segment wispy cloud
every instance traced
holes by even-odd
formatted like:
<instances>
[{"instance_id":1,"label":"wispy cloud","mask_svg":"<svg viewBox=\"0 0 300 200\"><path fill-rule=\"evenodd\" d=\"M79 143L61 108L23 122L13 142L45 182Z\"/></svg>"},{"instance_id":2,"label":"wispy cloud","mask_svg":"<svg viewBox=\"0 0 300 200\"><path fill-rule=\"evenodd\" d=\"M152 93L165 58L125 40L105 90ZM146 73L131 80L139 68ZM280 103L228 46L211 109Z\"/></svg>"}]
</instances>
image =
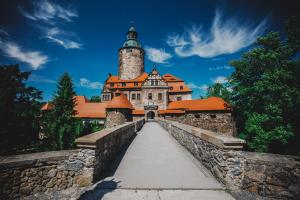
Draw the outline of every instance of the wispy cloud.
<instances>
[{"instance_id":1,"label":"wispy cloud","mask_svg":"<svg viewBox=\"0 0 300 200\"><path fill-rule=\"evenodd\" d=\"M34 26L38 27L42 34L41 38L45 38L49 41L65 48L66 49L81 49L83 45L78 37L72 31L68 31L61 27L66 24L73 21L73 19L78 17L78 11L70 7L64 7L56 3L45 0L45 1L40 0L32 3L33 7L33 11L29 12L20 7L19 9L21 12L27 19L35 21Z\"/></svg>"},{"instance_id":2,"label":"wispy cloud","mask_svg":"<svg viewBox=\"0 0 300 200\"><path fill-rule=\"evenodd\" d=\"M218 76L216 77L211 79L213 83L219 83L224 84L222 83L227 83L228 81L227 77L223 76Z\"/></svg>"},{"instance_id":3,"label":"wispy cloud","mask_svg":"<svg viewBox=\"0 0 300 200\"><path fill-rule=\"evenodd\" d=\"M238 23L236 19L233 18L225 20L221 19L221 14L217 11L211 27L209 33L205 32L200 28L194 27L183 34L177 34L169 35L167 39L167 44L174 48L175 53L179 56L183 57L194 56L198 56L206 58L209 58L225 54L229 54L234 53L250 45L255 42L257 37L261 35L265 31L266 27L266 19L262 20L259 24L255 25L255 26L244 23L245 24Z\"/></svg>"},{"instance_id":4,"label":"wispy cloud","mask_svg":"<svg viewBox=\"0 0 300 200\"><path fill-rule=\"evenodd\" d=\"M85 78L80 78L80 82L79 83L80 87L91 89L102 89L103 85L101 82L93 82Z\"/></svg>"},{"instance_id":5,"label":"wispy cloud","mask_svg":"<svg viewBox=\"0 0 300 200\"><path fill-rule=\"evenodd\" d=\"M52 84L56 84L56 81L54 80L41 75L35 74L30 74L28 81L31 82L46 83Z\"/></svg>"},{"instance_id":6,"label":"wispy cloud","mask_svg":"<svg viewBox=\"0 0 300 200\"><path fill-rule=\"evenodd\" d=\"M147 57L147 58L153 62L163 64L167 64L169 63L168 60L173 57L172 56L169 52L168 54L164 49L158 49L151 47L146 46L145 49Z\"/></svg>"},{"instance_id":7,"label":"wispy cloud","mask_svg":"<svg viewBox=\"0 0 300 200\"><path fill-rule=\"evenodd\" d=\"M192 82L191 82L187 84L188 87L192 89L198 89L196 90L206 91L208 87L208 85L204 84L202 85L198 85Z\"/></svg>"},{"instance_id":8,"label":"wispy cloud","mask_svg":"<svg viewBox=\"0 0 300 200\"><path fill-rule=\"evenodd\" d=\"M0 37L2 35L9 36L8 32L4 29L0 27Z\"/></svg>"},{"instance_id":9,"label":"wispy cloud","mask_svg":"<svg viewBox=\"0 0 300 200\"><path fill-rule=\"evenodd\" d=\"M5 41L1 41L0 39L0 48L3 52L5 56L13 58L21 62L27 63L34 70L40 69L43 65L49 61L49 58L41 52L40 51L26 50L25 49L20 47L18 44L11 42Z\"/></svg>"},{"instance_id":10,"label":"wispy cloud","mask_svg":"<svg viewBox=\"0 0 300 200\"><path fill-rule=\"evenodd\" d=\"M32 13L26 11L21 7L19 8L22 14L27 18L31 20L37 21L41 21L48 24L55 24L58 22L64 21L67 22L71 22L73 18L78 17L78 14L76 10L71 8L71 7L66 8L61 6L61 5L45 0L41 0L33 2L33 9Z\"/></svg>"},{"instance_id":11,"label":"wispy cloud","mask_svg":"<svg viewBox=\"0 0 300 200\"><path fill-rule=\"evenodd\" d=\"M76 41L77 39L72 32L67 32L62 30L57 27L47 28L41 27L41 29L43 32L45 36L43 37L45 38L49 41L62 46L66 49L79 49L83 46L82 45L79 41Z\"/></svg>"},{"instance_id":12,"label":"wispy cloud","mask_svg":"<svg viewBox=\"0 0 300 200\"><path fill-rule=\"evenodd\" d=\"M225 65L224 66L210 67L209 68L210 71L221 70L228 70L233 69L231 66Z\"/></svg>"}]
</instances>

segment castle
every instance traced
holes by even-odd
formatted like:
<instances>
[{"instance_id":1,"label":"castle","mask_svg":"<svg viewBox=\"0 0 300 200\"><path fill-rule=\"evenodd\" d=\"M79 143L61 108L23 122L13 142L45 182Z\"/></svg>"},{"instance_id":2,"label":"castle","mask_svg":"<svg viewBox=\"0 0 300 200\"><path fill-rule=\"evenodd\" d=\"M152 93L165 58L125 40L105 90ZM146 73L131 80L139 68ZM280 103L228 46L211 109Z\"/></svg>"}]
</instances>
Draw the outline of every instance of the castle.
<instances>
[{"instance_id":1,"label":"castle","mask_svg":"<svg viewBox=\"0 0 300 200\"><path fill-rule=\"evenodd\" d=\"M76 113L75 117L80 118L84 121L95 121L110 127L143 117L146 119L153 119L157 117L161 117L176 121L180 121L188 124L217 132L221 132L226 135L234 135L233 120L231 114L231 108L229 104L222 99L217 97L212 97L205 99L198 99L192 100L192 91L185 83L182 79L170 74L160 75L155 66L150 73L145 73L144 60L145 52L138 40L138 34L132 25L127 33L127 38L123 45L118 52L119 66L118 75L116 76L109 74L103 86L101 97L101 103L90 102L83 96L75 96L76 105L75 107ZM52 103L47 103L41 109L45 111L53 109Z\"/></svg>"},{"instance_id":2,"label":"castle","mask_svg":"<svg viewBox=\"0 0 300 200\"><path fill-rule=\"evenodd\" d=\"M146 110L151 110L148 117L152 118L158 115L158 110L165 110L170 102L184 100L191 100L191 89L186 85L184 81L170 74L160 75L155 67L149 74L145 72L144 61L145 52L138 40L138 34L132 25L127 33L127 39L119 50L118 56L119 64L118 76L114 76L110 75L105 82L102 92L101 98L103 102L112 101L116 91L120 91L126 96L133 106L134 108L133 114L144 114Z\"/></svg>"}]
</instances>

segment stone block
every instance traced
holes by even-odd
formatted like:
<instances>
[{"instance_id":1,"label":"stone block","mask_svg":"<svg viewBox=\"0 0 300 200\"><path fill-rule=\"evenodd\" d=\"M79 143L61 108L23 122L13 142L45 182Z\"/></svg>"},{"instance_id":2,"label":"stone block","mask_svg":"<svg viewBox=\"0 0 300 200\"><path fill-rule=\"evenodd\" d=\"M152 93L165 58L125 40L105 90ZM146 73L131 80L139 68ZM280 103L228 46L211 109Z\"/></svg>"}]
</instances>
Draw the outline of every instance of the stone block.
<instances>
[{"instance_id":1,"label":"stone block","mask_svg":"<svg viewBox=\"0 0 300 200\"><path fill-rule=\"evenodd\" d=\"M83 187L88 186L92 184L92 177L90 176L83 175L79 175L74 178L75 184L76 184L80 187Z\"/></svg>"}]
</instances>

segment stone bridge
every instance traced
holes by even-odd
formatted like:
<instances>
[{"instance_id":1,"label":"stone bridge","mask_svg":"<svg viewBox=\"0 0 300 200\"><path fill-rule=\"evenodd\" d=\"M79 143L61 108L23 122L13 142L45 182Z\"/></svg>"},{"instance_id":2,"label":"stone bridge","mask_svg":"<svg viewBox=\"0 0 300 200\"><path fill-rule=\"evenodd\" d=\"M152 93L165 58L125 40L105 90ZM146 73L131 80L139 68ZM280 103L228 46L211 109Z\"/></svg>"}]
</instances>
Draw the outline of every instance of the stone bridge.
<instances>
[{"instance_id":1,"label":"stone bridge","mask_svg":"<svg viewBox=\"0 0 300 200\"><path fill-rule=\"evenodd\" d=\"M158 118L156 121L150 121L146 123L143 119L100 131L77 139L78 150L50 152L0 158L0 199L12 199L16 198L31 199L79 199L83 200L106 199L118 199L122 200L147 199L159 200L176 199L254 199L263 197L285 199L299 199L300 183L300 165L298 157L256 153L242 151L244 140L216 133L176 122Z\"/></svg>"}]
</instances>

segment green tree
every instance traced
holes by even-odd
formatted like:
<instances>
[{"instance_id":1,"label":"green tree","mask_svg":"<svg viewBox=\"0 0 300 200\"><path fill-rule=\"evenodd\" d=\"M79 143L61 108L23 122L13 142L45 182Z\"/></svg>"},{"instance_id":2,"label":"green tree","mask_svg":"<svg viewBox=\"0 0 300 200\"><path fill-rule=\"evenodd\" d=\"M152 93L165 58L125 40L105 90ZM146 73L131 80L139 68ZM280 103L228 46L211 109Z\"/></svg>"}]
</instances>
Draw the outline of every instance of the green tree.
<instances>
[{"instance_id":1,"label":"green tree","mask_svg":"<svg viewBox=\"0 0 300 200\"><path fill-rule=\"evenodd\" d=\"M228 84L216 83L208 87L207 92L207 97L211 97L213 96L223 98L226 102L230 102L231 94L230 90L227 88L229 88Z\"/></svg>"},{"instance_id":2,"label":"green tree","mask_svg":"<svg viewBox=\"0 0 300 200\"><path fill-rule=\"evenodd\" d=\"M261 152L290 153L295 153L300 150L295 148L300 145L291 145L295 140L299 142L299 117L300 109L299 72L299 61L294 57L297 52L291 45L292 41L281 41L278 33L272 32L265 36L257 39L257 47L242 55L242 59L231 62L231 66L235 67L235 71L230 78L233 91L232 98L238 127L241 137L246 139L249 148L253 150Z\"/></svg>"},{"instance_id":3,"label":"green tree","mask_svg":"<svg viewBox=\"0 0 300 200\"><path fill-rule=\"evenodd\" d=\"M18 65L9 65L7 66L0 66L0 124L0 154L9 154L19 152L33 147L33 145L38 139L39 127L38 122L38 118L40 111L40 106L39 99L40 101L42 92L33 87L26 86L25 81L29 78L30 72L21 72Z\"/></svg>"},{"instance_id":4,"label":"green tree","mask_svg":"<svg viewBox=\"0 0 300 200\"><path fill-rule=\"evenodd\" d=\"M54 108L43 116L43 131L46 135L45 143L47 144L50 149L60 150L61 149L69 149L74 147L74 143L76 136L77 138L79 127L78 129L79 120L75 119L74 117L76 113L74 109L76 103L74 98L75 94L73 85L72 81L70 77L67 73L64 73L58 82L57 89L55 93L53 101L52 101Z\"/></svg>"},{"instance_id":5,"label":"green tree","mask_svg":"<svg viewBox=\"0 0 300 200\"><path fill-rule=\"evenodd\" d=\"M101 100L100 96L92 96L90 100L90 102L101 102Z\"/></svg>"}]
</instances>

